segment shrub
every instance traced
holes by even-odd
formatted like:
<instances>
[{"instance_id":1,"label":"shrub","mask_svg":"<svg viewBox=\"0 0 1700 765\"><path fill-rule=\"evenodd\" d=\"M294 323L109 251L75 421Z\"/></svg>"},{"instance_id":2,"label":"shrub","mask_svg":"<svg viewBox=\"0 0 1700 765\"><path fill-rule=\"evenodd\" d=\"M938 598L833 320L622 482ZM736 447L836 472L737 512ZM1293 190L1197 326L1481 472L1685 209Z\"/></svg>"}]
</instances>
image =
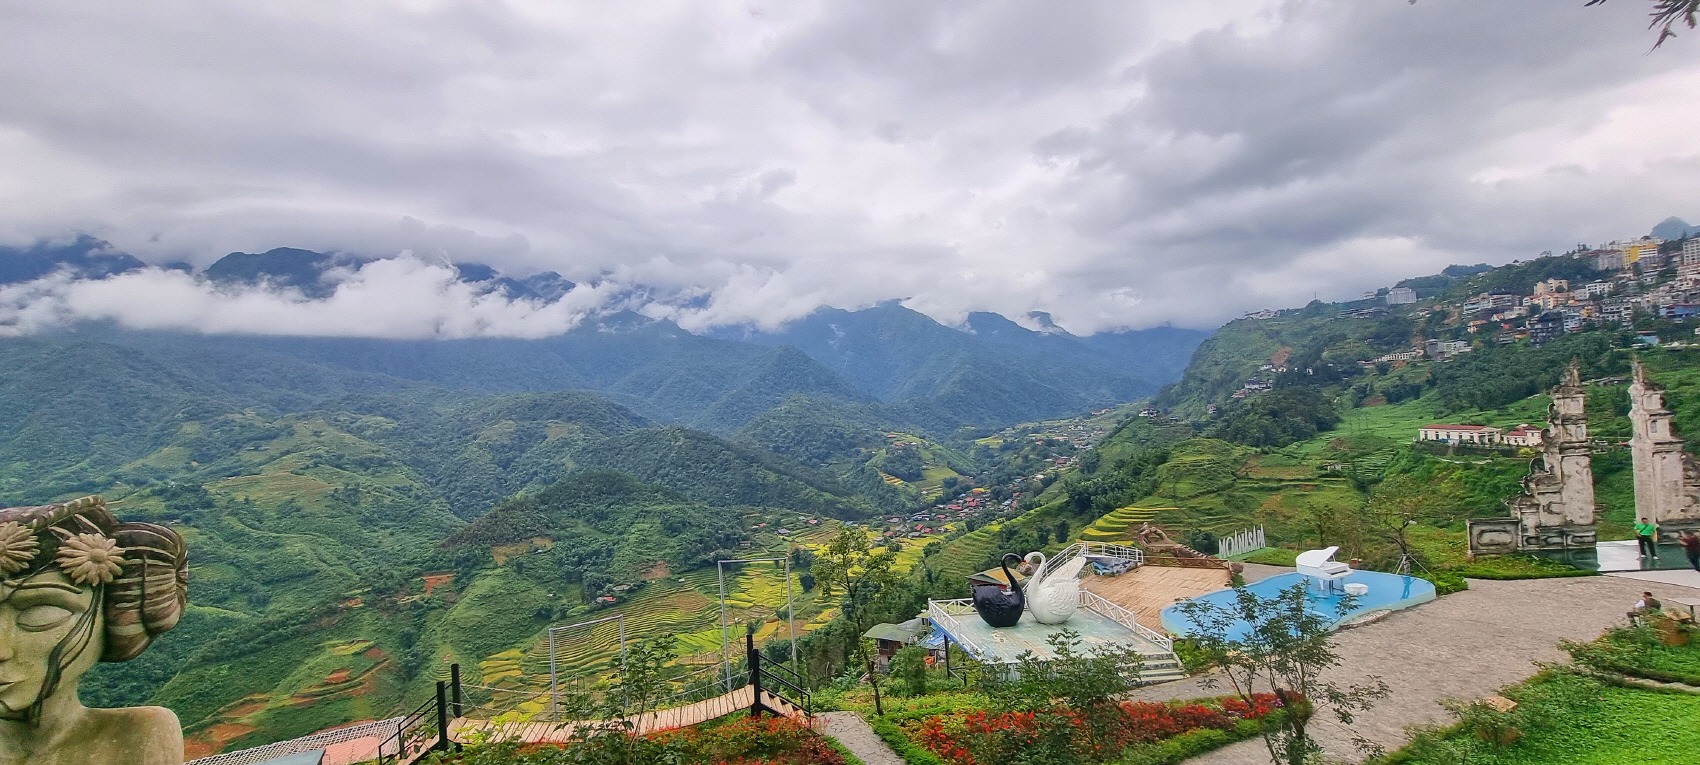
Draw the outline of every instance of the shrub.
<instances>
[{"instance_id":1,"label":"shrub","mask_svg":"<svg viewBox=\"0 0 1700 765\"><path fill-rule=\"evenodd\" d=\"M1463 575L1454 571L1441 570L1441 571L1426 572L1414 575L1430 582L1435 585L1437 595L1444 595L1468 589L1468 584Z\"/></svg>"},{"instance_id":2,"label":"shrub","mask_svg":"<svg viewBox=\"0 0 1700 765\"><path fill-rule=\"evenodd\" d=\"M1557 561L1548 560L1528 555L1514 555L1484 557L1452 570L1465 577L1495 580L1507 580L1598 575L1598 572L1582 569Z\"/></svg>"},{"instance_id":3,"label":"shrub","mask_svg":"<svg viewBox=\"0 0 1700 765\"><path fill-rule=\"evenodd\" d=\"M896 689L906 696L924 696L927 692L927 681L926 650L918 646L908 646L896 652L890 663L890 675L895 681Z\"/></svg>"}]
</instances>

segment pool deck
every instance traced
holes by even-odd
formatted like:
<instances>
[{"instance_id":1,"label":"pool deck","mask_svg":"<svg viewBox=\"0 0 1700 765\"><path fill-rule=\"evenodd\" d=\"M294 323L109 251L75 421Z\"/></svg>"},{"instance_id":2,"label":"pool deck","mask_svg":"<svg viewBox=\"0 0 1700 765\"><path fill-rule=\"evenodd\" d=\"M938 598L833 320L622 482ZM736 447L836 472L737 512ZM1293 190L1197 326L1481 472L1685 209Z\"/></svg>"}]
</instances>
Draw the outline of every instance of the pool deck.
<instances>
[{"instance_id":1,"label":"pool deck","mask_svg":"<svg viewBox=\"0 0 1700 765\"><path fill-rule=\"evenodd\" d=\"M1625 613L1645 588L1663 599L1700 597L1700 589L1610 576L1511 581L1469 580L1470 588L1409 609L1397 611L1378 622L1339 633L1335 641L1342 664L1324 676L1334 682L1353 683L1378 675L1392 687L1392 695L1358 717L1354 730L1391 749L1406 742L1405 726L1449 720L1451 716L1436 702L1443 698L1477 699L1534 674L1533 661L1555 661L1566 657L1557 647L1558 640L1587 640L1598 636L1606 627L1625 622ZM1187 765L1239 765L1269 761L1261 739L1254 738L1186 761ZM1184 699L1222 694L1224 689L1202 687L1200 677L1141 688L1132 695L1145 700ZM1356 763L1363 759L1342 727L1320 717L1312 729L1332 757ZM1247 579L1261 576L1274 567L1261 567L1254 573L1248 566Z\"/></svg>"}]
</instances>

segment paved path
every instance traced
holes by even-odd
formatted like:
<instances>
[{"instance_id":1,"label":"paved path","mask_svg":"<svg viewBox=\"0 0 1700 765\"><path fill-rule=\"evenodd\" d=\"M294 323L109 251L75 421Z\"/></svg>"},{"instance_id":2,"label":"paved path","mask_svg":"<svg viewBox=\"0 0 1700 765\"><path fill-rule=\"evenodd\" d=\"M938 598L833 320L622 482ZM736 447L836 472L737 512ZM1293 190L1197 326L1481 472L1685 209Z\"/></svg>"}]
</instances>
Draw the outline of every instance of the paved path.
<instances>
[{"instance_id":1,"label":"paved path","mask_svg":"<svg viewBox=\"0 0 1700 765\"><path fill-rule=\"evenodd\" d=\"M1448 714L1435 702L1444 698L1479 698L1534 674L1533 661L1554 661L1565 656L1555 645L1560 639L1585 640L1598 636L1606 627L1625 622L1625 613L1645 589L1662 599L1697 596L1695 588L1609 576L1556 579L1509 581L1470 580L1470 589L1394 614L1372 624L1340 633L1337 643L1343 664L1328 676L1336 682L1352 682L1378 675L1391 687L1394 694L1357 719L1355 731L1391 749L1403 744L1407 725L1441 720ZM1262 741L1252 739L1188 761L1188 765L1241 765L1268 761ZM1319 718L1312 728L1332 757L1357 761L1362 759L1342 727ZM1150 699L1190 698L1225 693L1201 687L1197 678L1143 688L1135 696Z\"/></svg>"},{"instance_id":2,"label":"paved path","mask_svg":"<svg viewBox=\"0 0 1700 765\"><path fill-rule=\"evenodd\" d=\"M1692 588L1700 588L1700 571L1690 570L1665 570L1661 571L1616 572L1605 574L1609 576L1652 582L1681 585Z\"/></svg>"},{"instance_id":3,"label":"paved path","mask_svg":"<svg viewBox=\"0 0 1700 765\"><path fill-rule=\"evenodd\" d=\"M825 720L824 734L837 740L866 765L905 765L905 761L901 758L878 736L861 716L854 712L841 711L820 713L817 717Z\"/></svg>"}]
</instances>

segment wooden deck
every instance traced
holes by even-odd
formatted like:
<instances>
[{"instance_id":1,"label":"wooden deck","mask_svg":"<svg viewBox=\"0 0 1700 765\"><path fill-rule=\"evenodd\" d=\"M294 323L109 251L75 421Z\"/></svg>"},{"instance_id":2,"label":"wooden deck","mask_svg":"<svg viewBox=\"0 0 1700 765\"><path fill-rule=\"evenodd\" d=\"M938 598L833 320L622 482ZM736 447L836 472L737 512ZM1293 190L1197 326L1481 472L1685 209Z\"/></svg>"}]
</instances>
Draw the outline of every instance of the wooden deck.
<instances>
[{"instance_id":1,"label":"wooden deck","mask_svg":"<svg viewBox=\"0 0 1700 765\"><path fill-rule=\"evenodd\" d=\"M726 694L689 705L661 710L629 719L633 724L635 733L643 734L692 726L728 715L749 711L753 702L753 688L746 686ZM473 734L489 731L493 740L517 740L529 743L566 743L582 721L553 723L545 721L495 724L491 721L460 718L450 723L451 740L464 743L470 741ZM764 691L763 703L767 708L808 725L807 715L779 697Z\"/></svg>"},{"instance_id":2,"label":"wooden deck","mask_svg":"<svg viewBox=\"0 0 1700 765\"><path fill-rule=\"evenodd\" d=\"M1102 577L1089 573L1082 578L1082 587L1135 613L1140 624L1159 632L1163 631L1160 615L1162 609L1184 599L1227 588L1230 580L1229 571L1219 568L1186 568L1151 566L1143 566L1128 573L1113 577Z\"/></svg>"}]
</instances>

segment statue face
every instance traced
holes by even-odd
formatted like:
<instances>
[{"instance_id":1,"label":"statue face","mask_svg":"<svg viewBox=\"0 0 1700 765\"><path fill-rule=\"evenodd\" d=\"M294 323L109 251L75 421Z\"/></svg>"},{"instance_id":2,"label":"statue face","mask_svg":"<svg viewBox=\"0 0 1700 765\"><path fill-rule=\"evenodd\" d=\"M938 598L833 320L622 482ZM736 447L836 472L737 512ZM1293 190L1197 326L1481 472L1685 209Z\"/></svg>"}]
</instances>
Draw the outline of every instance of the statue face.
<instances>
[{"instance_id":1,"label":"statue face","mask_svg":"<svg viewBox=\"0 0 1700 765\"><path fill-rule=\"evenodd\" d=\"M78 586L57 569L51 569L19 582L8 581L0 585L0 719L23 719L40 695L47 680L50 658L55 648L75 631L82 615L93 605L94 588ZM97 619L88 645L76 656L67 655L60 660L71 659L60 681L59 689L75 688L75 678L90 666L99 653L98 636L101 627ZM66 651L78 649L75 639Z\"/></svg>"}]
</instances>

